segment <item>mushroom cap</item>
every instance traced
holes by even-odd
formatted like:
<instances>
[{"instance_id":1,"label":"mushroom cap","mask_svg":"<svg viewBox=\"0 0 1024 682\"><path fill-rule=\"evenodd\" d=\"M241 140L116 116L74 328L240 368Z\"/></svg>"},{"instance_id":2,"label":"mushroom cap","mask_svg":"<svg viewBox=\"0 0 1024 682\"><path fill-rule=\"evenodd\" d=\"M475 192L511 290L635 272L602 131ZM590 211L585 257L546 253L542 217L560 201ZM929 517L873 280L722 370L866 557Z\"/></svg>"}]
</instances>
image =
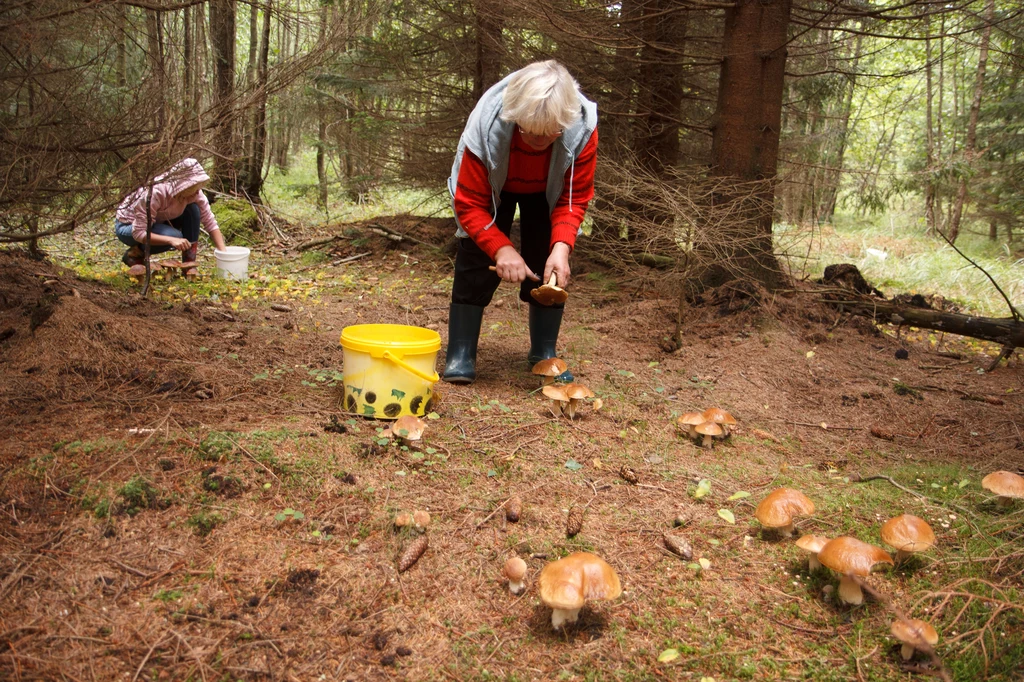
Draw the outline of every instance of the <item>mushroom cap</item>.
<instances>
[{"instance_id":1,"label":"mushroom cap","mask_svg":"<svg viewBox=\"0 0 1024 682\"><path fill-rule=\"evenodd\" d=\"M405 415L396 420L391 428L392 433L400 437L411 441L420 439L427 426L426 422L413 415Z\"/></svg>"},{"instance_id":2,"label":"mushroom cap","mask_svg":"<svg viewBox=\"0 0 1024 682\"><path fill-rule=\"evenodd\" d=\"M568 297L568 293L563 289L553 284L545 284L541 286L533 289L530 291L532 298L545 306L550 306L556 304L564 303Z\"/></svg>"},{"instance_id":3,"label":"mushroom cap","mask_svg":"<svg viewBox=\"0 0 1024 682\"><path fill-rule=\"evenodd\" d=\"M1024 498L1024 477L1008 471L996 471L985 476L982 481L982 487L987 490L1001 497Z\"/></svg>"},{"instance_id":4,"label":"mushroom cap","mask_svg":"<svg viewBox=\"0 0 1024 682\"><path fill-rule=\"evenodd\" d=\"M505 563L503 569L503 573L505 577L514 582L521 582L527 571L527 565L524 560L518 557L511 557Z\"/></svg>"},{"instance_id":5,"label":"mushroom cap","mask_svg":"<svg viewBox=\"0 0 1024 682\"><path fill-rule=\"evenodd\" d=\"M395 527L407 527L413 524L413 516L407 512L400 512L396 517L394 523Z\"/></svg>"},{"instance_id":6,"label":"mushroom cap","mask_svg":"<svg viewBox=\"0 0 1024 682\"><path fill-rule=\"evenodd\" d=\"M415 525L421 528L425 528L430 524L431 518L430 514L428 512L421 510L416 510L413 514L413 520Z\"/></svg>"},{"instance_id":7,"label":"mushroom cap","mask_svg":"<svg viewBox=\"0 0 1024 682\"><path fill-rule=\"evenodd\" d=\"M818 553L818 561L830 569L843 574L852 573L858 576L868 576L876 563L894 563L890 555L882 549L848 536L841 536L828 542Z\"/></svg>"},{"instance_id":8,"label":"mushroom cap","mask_svg":"<svg viewBox=\"0 0 1024 682\"><path fill-rule=\"evenodd\" d=\"M559 358L549 358L540 361L533 366L532 373L535 374L550 377L558 376L567 370L567 364Z\"/></svg>"},{"instance_id":9,"label":"mushroom cap","mask_svg":"<svg viewBox=\"0 0 1024 682\"><path fill-rule=\"evenodd\" d=\"M885 522L881 529L881 538L884 543L903 552L921 552L927 550L935 544L936 538L932 529L924 520L916 516L908 514L902 514Z\"/></svg>"},{"instance_id":10,"label":"mushroom cap","mask_svg":"<svg viewBox=\"0 0 1024 682\"><path fill-rule=\"evenodd\" d=\"M144 264L138 264L130 267L128 271L128 275L132 277L139 277L144 276L146 272L146 268Z\"/></svg>"},{"instance_id":11,"label":"mushroom cap","mask_svg":"<svg viewBox=\"0 0 1024 682\"><path fill-rule=\"evenodd\" d=\"M594 397L594 393L585 385L576 383L570 383L565 386L565 392L570 400L577 400Z\"/></svg>"},{"instance_id":12,"label":"mushroom cap","mask_svg":"<svg viewBox=\"0 0 1024 682\"><path fill-rule=\"evenodd\" d=\"M755 511L756 518L765 528L778 528L790 525L794 517L813 514L815 510L815 504L802 493L794 489L782 487L773 491L760 502Z\"/></svg>"},{"instance_id":13,"label":"mushroom cap","mask_svg":"<svg viewBox=\"0 0 1024 682\"><path fill-rule=\"evenodd\" d=\"M569 399L565 386L552 384L547 384L542 389L542 393L551 400L563 402L567 402Z\"/></svg>"},{"instance_id":14,"label":"mushroom cap","mask_svg":"<svg viewBox=\"0 0 1024 682\"><path fill-rule=\"evenodd\" d=\"M705 421L695 426L695 429L697 433L705 435L716 436L722 435L724 432L720 425L712 421Z\"/></svg>"},{"instance_id":15,"label":"mushroom cap","mask_svg":"<svg viewBox=\"0 0 1024 682\"><path fill-rule=\"evenodd\" d=\"M808 534L800 537L795 544L800 548L804 550L815 554L819 553L824 546L829 542L829 539L823 536Z\"/></svg>"},{"instance_id":16,"label":"mushroom cap","mask_svg":"<svg viewBox=\"0 0 1024 682\"><path fill-rule=\"evenodd\" d=\"M608 600L617 598L622 592L620 580L612 567L602 559L590 553L578 552L546 565L540 575L538 581L541 599L546 606L556 609L572 610L581 608L587 600Z\"/></svg>"},{"instance_id":17,"label":"mushroom cap","mask_svg":"<svg viewBox=\"0 0 1024 682\"><path fill-rule=\"evenodd\" d=\"M680 416L677 421L677 424L687 426L695 426L707 421L701 412L687 412Z\"/></svg>"},{"instance_id":18,"label":"mushroom cap","mask_svg":"<svg viewBox=\"0 0 1024 682\"><path fill-rule=\"evenodd\" d=\"M709 408L702 414L704 421L712 421L720 424L733 425L738 423L731 414L719 408Z\"/></svg>"},{"instance_id":19,"label":"mushroom cap","mask_svg":"<svg viewBox=\"0 0 1024 682\"><path fill-rule=\"evenodd\" d=\"M922 640L933 647L938 641L939 637L935 628L925 621L918 619L910 619L909 622L898 619L892 623L890 630L893 636L904 643L912 645L919 644Z\"/></svg>"}]
</instances>

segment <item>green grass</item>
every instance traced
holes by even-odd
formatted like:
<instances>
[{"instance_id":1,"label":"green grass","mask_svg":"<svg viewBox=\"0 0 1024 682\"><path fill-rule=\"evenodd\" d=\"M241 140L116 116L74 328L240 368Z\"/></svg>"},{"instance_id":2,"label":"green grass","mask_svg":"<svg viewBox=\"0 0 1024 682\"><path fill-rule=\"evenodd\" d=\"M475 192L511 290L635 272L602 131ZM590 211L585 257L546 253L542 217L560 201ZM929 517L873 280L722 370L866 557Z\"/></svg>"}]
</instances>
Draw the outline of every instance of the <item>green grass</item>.
<instances>
[{"instance_id":1,"label":"green grass","mask_svg":"<svg viewBox=\"0 0 1024 682\"><path fill-rule=\"evenodd\" d=\"M838 215L833 226L810 227L783 225L775 226L777 251L788 256L789 267L794 276L820 276L827 264L852 263L858 266L867 280L889 296L898 293L940 294L965 306L965 313L1004 317L1010 313L1005 302L982 272L974 267L939 238L925 237L916 212L892 212L888 214L866 218ZM1024 310L1024 271L1018 243L1016 252L1002 240L990 241L985 237L963 232L956 246L991 274L1018 309ZM869 248L887 252L884 260L867 252Z\"/></svg>"}]
</instances>

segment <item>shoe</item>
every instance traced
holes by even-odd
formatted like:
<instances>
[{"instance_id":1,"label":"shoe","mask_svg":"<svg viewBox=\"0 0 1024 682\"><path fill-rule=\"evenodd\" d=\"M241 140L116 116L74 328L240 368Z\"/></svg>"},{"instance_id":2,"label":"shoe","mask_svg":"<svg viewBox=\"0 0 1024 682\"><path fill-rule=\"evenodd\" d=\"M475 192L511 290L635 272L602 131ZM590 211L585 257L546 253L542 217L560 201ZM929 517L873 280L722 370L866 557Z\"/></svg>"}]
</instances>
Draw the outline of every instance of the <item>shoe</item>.
<instances>
[{"instance_id":1,"label":"shoe","mask_svg":"<svg viewBox=\"0 0 1024 682\"><path fill-rule=\"evenodd\" d=\"M528 361L531 367L542 360L558 356L556 346L563 314L563 308L547 308L534 305L529 305L529 326L531 346L528 356ZM572 383L575 377L567 370L554 379L557 383Z\"/></svg>"},{"instance_id":2,"label":"shoe","mask_svg":"<svg viewBox=\"0 0 1024 682\"><path fill-rule=\"evenodd\" d=\"M122 257L122 262L130 268L137 265L145 265L144 253L139 246L132 246L126 250Z\"/></svg>"},{"instance_id":3,"label":"shoe","mask_svg":"<svg viewBox=\"0 0 1024 682\"><path fill-rule=\"evenodd\" d=\"M198 243L192 243L190 248L182 253L181 258L182 263L195 263L197 256L197 251Z\"/></svg>"},{"instance_id":4,"label":"shoe","mask_svg":"<svg viewBox=\"0 0 1024 682\"><path fill-rule=\"evenodd\" d=\"M446 352L446 365L442 379L448 383L459 384L471 384L476 378L476 357L484 307L466 304L451 303L450 307L448 344Z\"/></svg>"}]
</instances>

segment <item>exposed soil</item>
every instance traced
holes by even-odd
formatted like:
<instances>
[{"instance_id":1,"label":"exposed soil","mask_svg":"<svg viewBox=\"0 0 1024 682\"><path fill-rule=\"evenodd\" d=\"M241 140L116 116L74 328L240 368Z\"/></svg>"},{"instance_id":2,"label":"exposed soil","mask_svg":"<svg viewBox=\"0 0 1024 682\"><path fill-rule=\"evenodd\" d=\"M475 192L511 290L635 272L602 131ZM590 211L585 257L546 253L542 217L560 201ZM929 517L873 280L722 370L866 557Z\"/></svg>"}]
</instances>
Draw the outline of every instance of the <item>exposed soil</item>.
<instances>
[{"instance_id":1,"label":"exposed soil","mask_svg":"<svg viewBox=\"0 0 1024 682\"><path fill-rule=\"evenodd\" d=\"M739 489L758 497L796 476L867 474L916 462L939 463L981 471L1024 468L1024 373L1018 356L992 373L979 372L999 351L995 346L901 330L900 340L798 292L783 296L726 286L685 311L681 351L664 351L676 319L675 301L613 279L591 264L576 262L561 340L571 368L605 403L573 422L553 417L526 365L527 310L504 284L485 316L475 385L438 387L443 395L420 452L376 442L375 423L341 414L338 391L310 379L313 371L343 368L338 333L350 323L395 322L446 331L451 262L442 252L453 230L449 221L400 217L376 222L427 244L394 241L372 232L324 247L331 261L370 254L326 269L318 303L288 300L286 313L265 302L164 304L117 291L14 252L0 252L0 547L0 679L487 679L548 679L617 669L632 680L660 677L657 654L671 643L726 637L730 664L712 656L688 669L730 680L750 648L785 662L779 677L799 677L848 659L842 644L822 641L807 620L784 620L790 580L777 569L796 557L774 543L730 571L733 554L757 535L749 506L737 508L738 526L718 523L714 504L696 504L688 494L696 480L710 479L720 500ZM620 600L585 609L577 626L555 634L534 590L512 598L500 578L501 565L514 552L526 559L533 581L547 560L576 549L594 551L614 565L627 591ZM713 405L729 409L741 422L732 438L711 452L680 437L674 416ZM661 535L684 512L695 555L710 557L722 578L685 579L683 564L660 547ZM429 550L401 576L395 562L415 536L392 529L396 511L430 510ZM156 498L131 513L120 488L139 476L153 485ZM808 599L822 629L851 636L835 608ZM525 510L518 525L493 512L512 495L522 496ZM566 512L586 504L583 531L572 541L564 537ZM229 432L226 451L202 447L211 432ZM870 662L899 671L891 650L878 650ZM876 605L869 632L885 634L885 611ZM641 485L630 485L615 473L625 464L636 470ZM895 585L892 600L908 609L914 600ZM763 629L766 615L781 624L770 637ZM875 509L848 511L872 523ZM96 511L103 495L112 503L107 514Z\"/></svg>"}]
</instances>

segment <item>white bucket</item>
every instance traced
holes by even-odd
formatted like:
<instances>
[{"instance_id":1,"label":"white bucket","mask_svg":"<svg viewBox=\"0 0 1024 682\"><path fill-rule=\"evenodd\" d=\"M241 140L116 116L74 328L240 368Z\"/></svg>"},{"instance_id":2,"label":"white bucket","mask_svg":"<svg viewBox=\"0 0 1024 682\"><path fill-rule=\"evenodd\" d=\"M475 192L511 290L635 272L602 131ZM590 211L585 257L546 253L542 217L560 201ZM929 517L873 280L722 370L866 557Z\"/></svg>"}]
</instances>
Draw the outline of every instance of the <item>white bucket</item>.
<instances>
[{"instance_id":1,"label":"white bucket","mask_svg":"<svg viewBox=\"0 0 1024 682\"><path fill-rule=\"evenodd\" d=\"M224 250L214 249L217 273L221 278L235 280L244 280L248 278L247 272L250 249L246 247L236 246L226 246Z\"/></svg>"}]
</instances>

